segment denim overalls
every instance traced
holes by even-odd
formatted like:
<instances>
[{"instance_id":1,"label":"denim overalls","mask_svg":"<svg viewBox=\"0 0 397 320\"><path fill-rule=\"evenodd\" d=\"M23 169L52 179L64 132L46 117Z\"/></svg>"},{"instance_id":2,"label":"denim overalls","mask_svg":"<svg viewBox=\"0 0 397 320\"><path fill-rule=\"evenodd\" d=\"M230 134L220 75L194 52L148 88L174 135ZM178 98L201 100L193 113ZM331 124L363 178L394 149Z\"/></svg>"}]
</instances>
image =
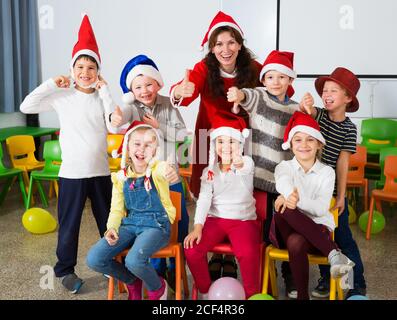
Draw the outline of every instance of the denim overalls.
<instances>
[{"instance_id":1,"label":"denim overalls","mask_svg":"<svg viewBox=\"0 0 397 320\"><path fill-rule=\"evenodd\" d=\"M141 177L134 180L129 178L124 182L123 189L125 204L127 211L127 216L123 218L119 230L119 238L117 242L114 246L110 246L103 237L89 252L87 258L87 264L95 271L110 275L128 284L134 283L136 277L142 279L145 284L146 288L150 291L158 290L161 286L161 281L155 270L149 262L149 259L154 253L168 244L170 236L171 225L167 214L159 198L159 196L152 179L150 179L151 189L147 192L144 185L145 177ZM113 258L119 253L130 246L131 248L125 259L125 265L117 262Z\"/></svg>"}]
</instances>

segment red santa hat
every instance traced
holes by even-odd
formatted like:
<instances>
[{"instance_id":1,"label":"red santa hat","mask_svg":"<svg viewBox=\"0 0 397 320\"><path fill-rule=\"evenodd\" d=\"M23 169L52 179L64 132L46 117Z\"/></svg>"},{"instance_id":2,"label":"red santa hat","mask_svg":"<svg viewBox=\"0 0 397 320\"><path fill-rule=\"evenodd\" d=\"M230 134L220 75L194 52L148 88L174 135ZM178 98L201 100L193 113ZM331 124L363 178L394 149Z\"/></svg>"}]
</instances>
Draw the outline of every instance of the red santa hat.
<instances>
[{"instance_id":1,"label":"red santa hat","mask_svg":"<svg viewBox=\"0 0 397 320\"><path fill-rule=\"evenodd\" d=\"M230 16L221 11L219 11L213 19L204 37L201 45L201 49L203 50L205 45L206 45L211 35L214 30L220 27L227 26L231 27L238 31L241 35L243 39L244 38L243 31L233 18Z\"/></svg>"},{"instance_id":2,"label":"red santa hat","mask_svg":"<svg viewBox=\"0 0 397 320\"><path fill-rule=\"evenodd\" d=\"M160 158L161 142L160 136L157 130L151 126L147 124L142 121L133 121L127 130L123 138L123 140L118 150L112 150L112 157L115 158L119 157L121 154L121 169L126 169L126 161L128 157L128 148L129 138L131 134L135 131L140 128L145 128L152 129L156 135L156 137L158 144L155 155L149 163L146 175L150 178L151 170L151 166L155 160Z\"/></svg>"},{"instance_id":3,"label":"red santa hat","mask_svg":"<svg viewBox=\"0 0 397 320\"><path fill-rule=\"evenodd\" d=\"M294 135L298 132L302 132L307 134L317 139L324 145L326 144L325 140L323 136L320 131L320 128L318 124L310 115L303 113L297 110L292 116L289 121L285 130L284 135L284 142L282 145L282 149L285 150L289 149L291 146L291 141Z\"/></svg>"},{"instance_id":4,"label":"red santa hat","mask_svg":"<svg viewBox=\"0 0 397 320\"><path fill-rule=\"evenodd\" d=\"M259 79L261 82L266 72L273 70L283 73L290 77L295 79L297 76L296 72L293 69L293 63L294 53L290 52L283 51L273 50L267 57L263 64L260 74ZM292 97L294 93L294 90L292 86L289 86L287 92L288 97Z\"/></svg>"},{"instance_id":5,"label":"red santa hat","mask_svg":"<svg viewBox=\"0 0 397 320\"><path fill-rule=\"evenodd\" d=\"M81 55L86 55L90 56L95 59L98 65L99 70L101 66L101 60L98 47L94 33L88 17L85 13L82 21L78 35L78 40L73 49L72 54L72 58L70 66L73 68L73 65L78 57Z\"/></svg>"},{"instance_id":6,"label":"red santa hat","mask_svg":"<svg viewBox=\"0 0 397 320\"><path fill-rule=\"evenodd\" d=\"M246 126L245 120L238 116L225 111L219 110L215 115L212 121L212 126L210 136L210 151L209 149L208 175L207 180L213 180L213 168L216 163L217 158L215 150L215 141L217 137L224 135L240 141L240 150L242 155L245 140L249 135L249 131Z\"/></svg>"}]
</instances>

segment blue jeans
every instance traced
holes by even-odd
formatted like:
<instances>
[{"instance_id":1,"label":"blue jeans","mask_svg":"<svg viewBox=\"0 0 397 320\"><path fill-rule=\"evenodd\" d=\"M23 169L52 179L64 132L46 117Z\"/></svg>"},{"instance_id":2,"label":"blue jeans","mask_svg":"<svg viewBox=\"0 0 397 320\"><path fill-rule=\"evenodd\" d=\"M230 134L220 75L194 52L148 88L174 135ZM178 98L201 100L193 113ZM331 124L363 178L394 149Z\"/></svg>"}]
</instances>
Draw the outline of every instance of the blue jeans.
<instances>
[{"instance_id":1,"label":"blue jeans","mask_svg":"<svg viewBox=\"0 0 397 320\"><path fill-rule=\"evenodd\" d=\"M170 186L170 190L181 193L182 197L181 198L181 219L178 224L178 241L182 243L184 239L188 233L189 221L189 217L186 206L186 203L183 191L183 187L181 182L179 182ZM165 258L151 258L151 263L158 273L158 274L165 275L167 267ZM175 269L175 258L169 258L169 264L168 269Z\"/></svg>"},{"instance_id":2,"label":"blue jeans","mask_svg":"<svg viewBox=\"0 0 397 320\"><path fill-rule=\"evenodd\" d=\"M366 284L364 276L364 268L358 247L353 237L349 226L348 217L349 215L347 198L345 198L345 207L343 213L339 215L338 222L338 226L335 230L335 241L338 246L345 255L355 263L353 270L354 274L354 287L366 289ZM329 279L330 266L320 265L320 275L326 279Z\"/></svg>"},{"instance_id":3,"label":"blue jeans","mask_svg":"<svg viewBox=\"0 0 397 320\"><path fill-rule=\"evenodd\" d=\"M87 256L87 265L92 269L98 272L110 275L128 284L132 284L137 277L143 280L146 287L149 291L158 290L161 286L161 281L155 270L149 262L150 256L157 251L168 244L170 233L170 228L150 228L130 224L120 226L119 231L119 240L114 246L110 246L104 238L100 239L90 250ZM131 247L125 259L125 265L112 259L118 254L129 247Z\"/></svg>"}]
</instances>

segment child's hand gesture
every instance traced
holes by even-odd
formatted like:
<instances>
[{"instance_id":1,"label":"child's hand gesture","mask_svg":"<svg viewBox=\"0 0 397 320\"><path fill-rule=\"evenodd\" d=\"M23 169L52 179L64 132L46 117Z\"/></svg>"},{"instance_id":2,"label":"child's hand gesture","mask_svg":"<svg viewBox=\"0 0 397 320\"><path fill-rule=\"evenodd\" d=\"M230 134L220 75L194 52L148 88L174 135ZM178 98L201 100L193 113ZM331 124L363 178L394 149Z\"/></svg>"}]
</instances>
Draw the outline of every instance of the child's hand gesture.
<instances>
[{"instance_id":1,"label":"child's hand gesture","mask_svg":"<svg viewBox=\"0 0 397 320\"><path fill-rule=\"evenodd\" d=\"M313 110L314 108L314 100L311 94L307 92L302 98L302 99L299 106L300 107L300 111L310 115L314 114Z\"/></svg>"},{"instance_id":2,"label":"child's hand gesture","mask_svg":"<svg viewBox=\"0 0 397 320\"><path fill-rule=\"evenodd\" d=\"M151 115L147 113L145 113L143 117L143 122L151 126L156 129L160 128L159 127L159 123L156 118Z\"/></svg>"},{"instance_id":3,"label":"child's hand gesture","mask_svg":"<svg viewBox=\"0 0 397 320\"><path fill-rule=\"evenodd\" d=\"M196 244L199 244L201 240L202 234L203 225L199 224L195 224L194 227L193 231L191 232L185 237L184 242L184 248L188 249L193 247L194 242L196 242Z\"/></svg>"},{"instance_id":4,"label":"child's hand gesture","mask_svg":"<svg viewBox=\"0 0 397 320\"><path fill-rule=\"evenodd\" d=\"M117 128L118 127L121 125L123 117L123 114L119 106L116 106L115 110L111 115L111 124L112 126Z\"/></svg>"},{"instance_id":5,"label":"child's hand gesture","mask_svg":"<svg viewBox=\"0 0 397 320\"><path fill-rule=\"evenodd\" d=\"M242 169L244 165L244 163L242 155L239 153L235 153L234 155L233 153L232 163L233 167L237 169Z\"/></svg>"},{"instance_id":6,"label":"child's hand gesture","mask_svg":"<svg viewBox=\"0 0 397 320\"><path fill-rule=\"evenodd\" d=\"M70 86L70 81L69 77L61 75L53 79L58 88L69 88Z\"/></svg>"},{"instance_id":7,"label":"child's hand gesture","mask_svg":"<svg viewBox=\"0 0 397 320\"><path fill-rule=\"evenodd\" d=\"M96 85L96 90L100 90L102 87L107 85L107 83L100 74L99 76L98 74L98 81Z\"/></svg>"},{"instance_id":8,"label":"child's hand gesture","mask_svg":"<svg viewBox=\"0 0 397 320\"><path fill-rule=\"evenodd\" d=\"M284 213L286 206L286 199L281 195L279 195L275 202L274 207L275 205L275 211L281 213L281 214Z\"/></svg>"},{"instance_id":9,"label":"child's hand gesture","mask_svg":"<svg viewBox=\"0 0 397 320\"><path fill-rule=\"evenodd\" d=\"M179 178L173 163L172 161L172 157L170 154L167 159L167 164L165 172L165 177L166 179L170 184L178 182Z\"/></svg>"},{"instance_id":10,"label":"child's hand gesture","mask_svg":"<svg viewBox=\"0 0 397 320\"><path fill-rule=\"evenodd\" d=\"M109 229L105 234L105 238L108 243L110 246L114 246L118 241L119 238L117 233L116 230L112 229Z\"/></svg>"},{"instance_id":11,"label":"child's hand gesture","mask_svg":"<svg viewBox=\"0 0 397 320\"><path fill-rule=\"evenodd\" d=\"M341 215L343 213L345 206L345 201L344 196L340 197L337 197L335 204L330 210L333 211L333 210L338 209L338 215Z\"/></svg>"},{"instance_id":12,"label":"child's hand gesture","mask_svg":"<svg viewBox=\"0 0 397 320\"><path fill-rule=\"evenodd\" d=\"M292 209L296 209L297 204L299 200L299 196L297 188L295 187L293 191L288 197L286 201L286 204L287 208Z\"/></svg>"},{"instance_id":13,"label":"child's hand gesture","mask_svg":"<svg viewBox=\"0 0 397 320\"><path fill-rule=\"evenodd\" d=\"M245 99L245 95L243 91L238 89L237 87L230 87L227 93L227 98L229 102L233 102L234 103L233 105L232 112L236 114L238 114L240 110L240 109L238 106L242 100L243 101Z\"/></svg>"},{"instance_id":14,"label":"child's hand gesture","mask_svg":"<svg viewBox=\"0 0 397 320\"><path fill-rule=\"evenodd\" d=\"M183 98L192 97L193 94L195 89L195 85L194 83L189 81L189 78L190 70L186 69L185 76L183 80L180 84L175 87L174 94L175 99L179 100L179 99Z\"/></svg>"}]
</instances>

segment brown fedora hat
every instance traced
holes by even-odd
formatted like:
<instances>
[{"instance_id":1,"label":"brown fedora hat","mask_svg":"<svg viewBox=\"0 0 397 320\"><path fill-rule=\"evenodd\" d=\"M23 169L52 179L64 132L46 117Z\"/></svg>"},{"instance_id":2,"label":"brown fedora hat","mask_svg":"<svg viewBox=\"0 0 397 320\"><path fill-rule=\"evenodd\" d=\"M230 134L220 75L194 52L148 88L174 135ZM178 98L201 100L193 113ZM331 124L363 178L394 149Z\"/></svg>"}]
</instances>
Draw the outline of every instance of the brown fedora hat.
<instances>
[{"instance_id":1,"label":"brown fedora hat","mask_svg":"<svg viewBox=\"0 0 397 320\"><path fill-rule=\"evenodd\" d=\"M343 67L339 67L334 70L330 76L324 76L317 78L315 82L315 86L316 90L320 96L322 96L323 88L326 81L333 81L337 83L347 90L347 91L352 98L351 102L346 110L348 112L356 112L359 108L359 103L356 96L358 91L360 87L360 82L358 78L351 71Z\"/></svg>"}]
</instances>

